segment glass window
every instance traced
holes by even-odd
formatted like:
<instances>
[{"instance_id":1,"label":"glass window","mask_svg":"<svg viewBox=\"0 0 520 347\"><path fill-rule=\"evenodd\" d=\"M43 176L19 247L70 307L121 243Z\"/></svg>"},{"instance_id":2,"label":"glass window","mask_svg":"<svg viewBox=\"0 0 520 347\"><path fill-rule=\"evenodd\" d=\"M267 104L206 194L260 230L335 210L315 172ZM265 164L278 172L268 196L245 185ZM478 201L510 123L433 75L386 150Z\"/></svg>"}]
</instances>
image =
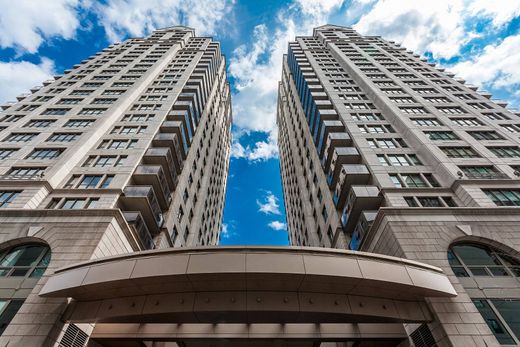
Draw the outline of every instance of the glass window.
<instances>
[{"instance_id":1,"label":"glass window","mask_svg":"<svg viewBox=\"0 0 520 347\"><path fill-rule=\"evenodd\" d=\"M101 180L102 176L100 175L85 175L78 188L94 188L98 185Z\"/></svg>"},{"instance_id":2,"label":"glass window","mask_svg":"<svg viewBox=\"0 0 520 347\"><path fill-rule=\"evenodd\" d=\"M48 266L50 259L50 251L47 246L38 244L32 244L28 245L22 245L7 249L0 256L0 277L22 277L26 276L35 277L40 277Z\"/></svg>"},{"instance_id":3,"label":"glass window","mask_svg":"<svg viewBox=\"0 0 520 347\"><path fill-rule=\"evenodd\" d=\"M504 190L499 189L495 190L484 190L485 194L498 206L520 206L520 192L516 190Z\"/></svg>"},{"instance_id":4,"label":"glass window","mask_svg":"<svg viewBox=\"0 0 520 347\"><path fill-rule=\"evenodd\" d=\"M500 344L515 344L515 342L511 336L507 331L501 321L492 309L488 301L484 299L474 299L473 301L475 305ZM518 311L516 315L518 316Z\"/></svg>"},{"instance_id":5,"label":"glass window","mask_svg":"<svg viewBox=\"0 0 520 347\"><path fill-rule=\"evenodd\" d=\"M448 258L451 266L457 276L466 277L470 274L474 276L493 276L497 277L504 276L520 276L520 262L510 256L504 254L489 247L478 244L466 243L464 244L458 244L451 247L448 253Z\"/></svg>"},{"instance_id":6,"label":"glass window","mask_svg":"<svg viewBox=\"0 0 520 347\"><path fill-rule=\"evenodd\" d=\"M13 317L14 317L25 300L17 299L15 300L0 300L0 336L5 330L5 329L9 324Z\"/></svg>"},{"instance_id":7,"label":"glass window","mask_svg":"<svg viewBox=\"0 0 520 347\"><path fill-rule=\"evenodd\" d=\"M9 206L9 205L16 197L20 192L21 191L0 191L0 208L3 208Z\"/></svg>"}]
</instances>

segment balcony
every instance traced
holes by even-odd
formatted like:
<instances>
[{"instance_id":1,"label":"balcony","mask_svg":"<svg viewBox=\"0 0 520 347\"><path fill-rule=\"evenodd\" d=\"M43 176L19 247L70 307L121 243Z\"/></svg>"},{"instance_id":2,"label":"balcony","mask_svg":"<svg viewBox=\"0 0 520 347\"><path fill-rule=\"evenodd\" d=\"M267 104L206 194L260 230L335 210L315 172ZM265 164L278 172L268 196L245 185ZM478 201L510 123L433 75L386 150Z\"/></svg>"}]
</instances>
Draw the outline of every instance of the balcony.
<instances>
[{"instance_id":1,"label":"balcony","mask_svg":"<svg viewBox=\"0 0 520 347\"><path fill-rule=\"evenodd\" d=\"M329 167L332 160L332 156L335 147L344 147L351 146L352 142L350 136L345 132L333 132L328 134L325 145L323 156L321 162L325 172L328 172Z\"/></svg>"},{"instance_id":2,"label":"balcony","mask_svg":"<svg viewBox=\"0 0 520 347\"><path fill-rule=\"evenodd\" d=\"M24 93L22 94L21 94L16 97L18 101L20 101L32 95L29 93Z\"/></svg>"},{"instance_id":3,"label":"balcony","mask_svg":"<svg viewBox=\"0 0 520 347\"><path fill-rule=\"evenodd\" d=\"M171 110L167 116L167 121L177 121L182 125L183 131L186 137L188 144L190 144L194 134L195 129L193 127L193 121L189 113L185 110Z\"/></svg>"},{"instance_id":4,"label":"balcony","mask_svg":"<svg viewBox=\"0 0 520 347\"><path fill-rule=\"evenodd\" d=\"M377 210L370 210L366 211L362 211L360 215L356 226L352 234L352 237L349 246L350 250L358 250L365 236L370 228L371 228L372 224L376 217L378 212Z\"/></svg>"},{"instance_id":5,"label":"balcony","mask_svg":"<svg viewBox=\"0 0 520 347\"><path fill-rule=\"evenodd\" d=\"M368 169L365 165L361 164L345 164L341 166L339 178L336 180L331 179L329 183L331 187L335 187L333 197L334 202L338 210L342 210L343 206L345 202L349 191L352 185L363 185L368 184L370 177L370 173ZM329 177L327 177L327 181L329 182Z\"/></svg>"},{"instance_id":6,"label":"balcony","mask_svg":"<svg viewBox=\"0 0 520 347\"><path fill-rule=\"evenodd\" d=\"M329 100L315 100L317 110L315 118L310 120L310 125L311 133L313 137L315 144L319 143L318 142L318 135L319 135L324 121L328 121L337 120L339 118L337 113L334 109L330 108L332 105Z\"/></svg>"},{"instance_id":7,"label":"balcony","mask_svg":"<svg viewBox=\"0 0 520 347\"><path fill-rule=\"evenodd\" d=\"M327 180L333 182L337 181L339 176L342 165L347 164L356 164L360 161L361 157L358 151L355 147L336 147L333 152L329 170L327 174Z\"/></svg>"},{"instance_id":8,"label":"balcony","mask_svg":"<svg viewBox=\"0 0 520 347\"><path fill-rule=\"evenodd\" d=\"M329 133L334 132L340 132L344 131L343 123L339 120L325 120L322 127L318 137L317 145L317 149L320 160L323 156L327 138Z\"/></svg>"},{"instance_id":9,"label":"balcony","mask_svg":"<svg viewBox=\"0 0 520 347\"><path fill-rule=\"evenodd\" d=\"M149 148L145 153L143 157L143 164L159 165L162 167L163 171L168 182L170 187L174 188L176 183L177 173L173 157L169 148L165 147L158 147L154 148Z\"/></svg>"},{"instance_id":10,"label":"balcony","mask_svg":"<svg viewBox=\"0 0 520 347\"><path fill-rule=\"evenodd\" d=\"M162 133L173 133L177 135L179 140L182 144L181 149L181 154L183 159L186 159L190 144L185 132L183 125L181 121L166 121L161 124L160 131Z\"/></svg>"},{"instance_id":11,"label":"balcony","mask_svg":"<svg viewBox=\"0 0 520 347\"><path fill-rule=\"evenodd\" d=\"M166 147L170 149L178 175L180 173L182 166L183 161L180 146L179 140L176 134L172 133L159 133L152 139L152 145L155 147Z\"/></svg>"},{"instance_id":12,"label":"balcony","mask_svg":"<svg viewBox=\"0 0 520 347\"><path fill-rule=\"evenodd\" d=\"M159 204L152 186L130 186L125 187L122 195L120 199L124 211L139 211L141 214L148 228L153 235L158 234L164 220Z\"/></svg>"},{"instance_id":13,"label":"balcony","mask_svg":"<svg viewBox=\"0 0 520 347\"><path fill-rule=\"evenodd\" d=\"M352 186L349 192L345 205L342 210L341 219L341 223L345 232L350 235L353 232L356 225L362 212L368 210L375 210L379 209L383 198L377 186Z\"/></svg>"},{"instance_id":14,"label":"balcony","mask_svg":"<svg viewBox=\"0 0 520 347\"><path fill-rule=\"evenodd\" d=\"M146 250L155 248L155 246L152 237L140 212L123 212L124 217L131 228L142 249Z\"/></svg>"},{"instance_id":15,"label":"balcony","mask_svg":"<svg viewBox=\"0 0 520 347\"><path fill-rule=\"evenodd\" d=\"M162 210L166 210L169 206L171 201L171 196L170 194L174 187L170 187L167 181L161 165L139 165L133 173L132 177L134 184L139 185L152 186L153 188L160 206L161 206Z\"/></svg>"}]
</instances>

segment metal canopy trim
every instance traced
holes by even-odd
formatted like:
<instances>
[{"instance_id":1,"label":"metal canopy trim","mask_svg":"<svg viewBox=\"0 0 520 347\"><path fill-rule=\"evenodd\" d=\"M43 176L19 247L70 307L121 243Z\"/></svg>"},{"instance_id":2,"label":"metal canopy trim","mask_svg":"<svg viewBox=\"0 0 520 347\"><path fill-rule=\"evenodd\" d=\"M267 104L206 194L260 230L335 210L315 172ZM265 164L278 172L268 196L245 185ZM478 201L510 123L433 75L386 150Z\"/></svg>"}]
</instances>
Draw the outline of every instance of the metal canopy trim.
<instances>
[{"instance_id":1,"label":"metal canopy trim","mask_svg":"<svg viewBox=\"0 0 520 347\"><path fill-rule=\"evenodd\" d=\"M452 297L457 295L448 279L438 268L397 258L359 252L315 248L287 247L205 247L199 248L149 251L91 261L58 270L47 282L39 294L45 297L69 297L75 300L69 308L65 318L76 322L210 323L215 322L243 323L268 322L414 322L429 321L431 317L424 301L425 297Z\"/></svg>"}]
</instances>

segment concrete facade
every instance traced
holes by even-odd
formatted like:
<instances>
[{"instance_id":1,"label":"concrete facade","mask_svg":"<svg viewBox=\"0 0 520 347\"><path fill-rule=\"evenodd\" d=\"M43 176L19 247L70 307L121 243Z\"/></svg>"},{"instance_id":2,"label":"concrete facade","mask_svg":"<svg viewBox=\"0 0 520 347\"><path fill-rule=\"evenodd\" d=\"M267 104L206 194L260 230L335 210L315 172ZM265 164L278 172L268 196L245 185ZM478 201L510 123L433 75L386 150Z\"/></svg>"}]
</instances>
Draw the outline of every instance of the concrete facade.
<instances>
[{"instance_id":1,"label":"concrete facade","mask_svg":"<svg viewBox=\"0 0 520 347\"><path fill-rule=\"evenodd\" d=\"M92 329L92 324L68 325L61 317L69 301L65 298L43 298L38 295L47 278L58 268L78 262L150 249L219 244L231 142L231 117L230 91L226 76L226 64L218 43L207 37L196 37L194 30L186 27L159 29L146 38L134 38L112 45L69 70L18 98L18 103L4 105L0 117L0 185L1 203L0 248L4 275L0 278L2 330L0 346L79 346ZM23 258L16 254L17 246L38 245L49 250L39 263L23 264Z\"/></svg>"},{"instance_id":2,"label":"concrete facade","mask_svg":"<svg viewBox=\"0 0 520 347\"><path fill-rule=\"evenodd\" d=\"M520 345L520 333L512 313L520 307L520 233L519 228L520 184L518 166L520 162L518 114L505 108L505 103L490 99L491 95L470 85L396 44L377 37L363 36L349 28L327 25L315 29L311 37L299 37L289 44L279 88L278 113L280 162L291 245L330 247L365 251L412 259L442 268L448 275L458 294L456 298L428 299L429 305L435 319L426 325L406 324L410 344L418 346L475 346ZM465 252L485 254L492 263L478 267L478 257ZM514 311L504 311L505 305Z\"/></svg>"}]
</instances>

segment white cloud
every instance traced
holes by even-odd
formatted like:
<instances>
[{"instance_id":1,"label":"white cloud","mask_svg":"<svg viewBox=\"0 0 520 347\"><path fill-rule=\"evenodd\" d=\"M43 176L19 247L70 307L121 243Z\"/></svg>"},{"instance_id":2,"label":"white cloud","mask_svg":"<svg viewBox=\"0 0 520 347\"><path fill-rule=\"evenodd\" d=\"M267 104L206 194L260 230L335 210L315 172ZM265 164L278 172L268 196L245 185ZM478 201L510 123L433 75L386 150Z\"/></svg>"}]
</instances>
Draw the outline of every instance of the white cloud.
<instances>
[{"instance_id":1,"label":"white cloud","mask_svg":"<svg viewBox=\"0 0 520 347\"><path fill-rule=\"evenodd\" d=\"M42 81L53 78L54 70L54 65L52 61L46 58L43 58L41 64L34 64L26 61L18 62L0 62L0 101L2 102L14 100L16 96L29 91L30 88L40 84Z\"/></svg>"},{"instance_id":2,"label":"white cloud","mask_svg":"<svg viewBox=\"0 0 520 347\"><path fill-rule=\"evenodd\" d=\"M220 235L221 235L221 239L228 239L230 237L230 233L228 225L229 224L223 223Z\"/></svg>"},{"instance_id":3,"label":"white cloud","mask_svg":"<svg viewBox=\"0 0 520 347\"><path fill-rule=\"evenodd\" d=\"M31 0L0 0L0 47L13 47L26 50L31 53L35 53L44 40L52 37L57 36L67 39L73 38L79 23L77 16L77 7L80 3L79 0L41 0L37 1Z\"/></svg>"},{"instance_id":4,"label":"white cloud","mask_svg":"<svg viewBox=\"0 0 520 347\"><path fill-rule=\"evenodd\" d=\"M468 40L468 35L464 31L464 18L465 10L463 0L444 0L428 1L406 0L381 0L375 4L371 10L360 18L359 22L354 25L355 29L366 35L382 35L385 39L392 40L402 43L404 47L420 53L431 51L434 57L451 57L459 53L460 46Z\"/></svg>"},{"instance_id":5,"label":"white cloud","mask_svg":"<svg viewBox=\"0 0 520 347\"><path fill-rule=\"evenodd\" d=\"M266 197L265 195L263 202L262 202L258 200L256 201L258 206L259 206L259 211L264 213L267 214L271 214L280 215L281 213L279 208L278 199L272 192L268 191L267 191Z\"/></svg>"},{"instance_id":6,"label":"white cloud","mask_svg":"<svg viewBox=\"0 0 520 347\"><path fill-rule=\"evenodd\" d=\"M287 224L279 221L273 221L269 223L268 222L268 226L273 229L276 230L286 230L287 228Z\"/></svg>"},{"instance_id":7,"label":"white cloud","mask_svg":"<svg viewBox=\"0 0 520 347\"><path fill-rule=\"evenodd\" d=\"M487 45L481 54L472 59L459 63L449 68L458 75L464 78L469 82L478 85L488 85L494 88L500 88L513 86L520 83L520 35L506 37L502 42L495 45L493 44Z\"/></svg>"},{"instance_id":8,"label":"white cloud","mask_svg":"<svg viewBox=\"0 0 520 347\"><path fill-rule=\"evenodd\" d=\"M473 0L469 6L469 10L473 16L484 16L493 18L492 22L494 26L500 26L508 22L514 18L520 15L520 1L496 0Z\"/></svg>"},{"instance_id":9,"label":"white cloud","mask_svg":"<svg viewBox=\"0 0 520 347\"><path fill-rule=\"evenodd\" d=\"M245 147L239 142L240 134L234 134L234 138L231 149L231 156L234 158L244 158L252 162L263 161L279 157L278 156L277 129L274 129L269 135L267 141L260 141L256 142L253 146L247 145Z\"/></svg>"},{"instance_id":10,"label":"white cloud","mask_svg":"<svg viewBox=\"0 0 520 347\"><path fill-rule=\"evenodd\" d=\"M155 29L177 25L182 23L195 29L197 34L201 36L215 33L218 22L225 21L234 4L233 0L213 0L209 1L191 0L110 0L105 4L100 4L96 9L101 18L101 22L105 29L110 41L119 41L128 34L133 37L144 36Z\"/></svg>"}]
</instances>

